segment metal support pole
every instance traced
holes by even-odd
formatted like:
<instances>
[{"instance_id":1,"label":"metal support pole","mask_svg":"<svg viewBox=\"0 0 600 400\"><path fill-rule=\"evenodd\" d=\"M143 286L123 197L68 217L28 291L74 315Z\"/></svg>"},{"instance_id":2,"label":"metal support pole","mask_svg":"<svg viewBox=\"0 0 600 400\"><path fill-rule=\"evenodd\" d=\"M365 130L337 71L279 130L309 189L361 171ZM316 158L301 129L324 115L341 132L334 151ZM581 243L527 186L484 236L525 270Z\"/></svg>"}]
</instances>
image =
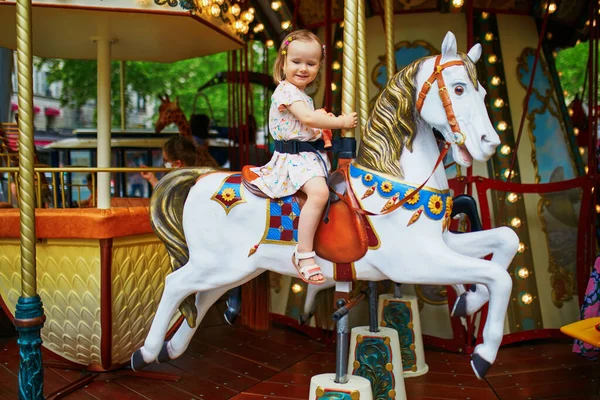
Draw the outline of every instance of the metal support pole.
<instances>
[{"instance_id":1,"label":"metal support pole","mask_svg":"<svg viewBox=\"0 0 600 400\"><path fill-rule=\"evenodd\" d=\"M96 37L95 39L97 46L97 63L98 67L97 96L97 165L100 168L107 168L111 166L111 58L111 41L106 37ZM97 207L100 209L110 209L110 174L103 172L98 174L97 181L97 188L98 198Z\"/></svg>"},{"instance_id":2,"label":"metal support pole","mask_svg":"<svg viewBox=\"0 0 600 400\"><path fill-rule=\"evenodd\" d=\"M344 45L343 49L342 94L342 114L349 114L355 110L356 88L356 74L357 40L357 0L345 0L344 5L344 26L343 41ZM348 138L355 138L354 129L343 129L342 136Z\"/></svg>"},{"instance_id":3,"label":"metal support pole","mask_svg":"<svg viewBox=\"0 0 600 400\"><path fill-rule=\"evenodd\" d=\"M394 76L395 72L394 36L393 28L394 10L394 4L393 0L384 0L384 11L385 33L386 54L386 58L387 80L388 81Z\"/></svg>"},{"instance_id":4,"label":"metal support pole","mask_svg":"<svg viewBox=\"0 0 600 400\"><path fill-rule=\"evenodd\" d=\"M120 100L121 122L121 130L124 131L126 130L127 119L126 108L126 97L125 99L126 93L126 72L125 61L120 61Z\"/></svg>"},{"instance_id":5,"label":"metal support pole","mask_svg":"<svg viewBox=\"0 0 600 400\"><path fill-rule=\"evenodd\" d=\"M378 319L377 310L378 312L378 297L377 282L370 281L368 284L369 286L369 318L370 332L374 333L379 332Z\"/></svg>"},{"instance_id":6,"label":"metal support pole","mask_svg":"<svg viewBox=\"0 0 600 400\"><path fill-rule=\"evenodd\" d=\"M336 366L336 372L335 383L344 384L348 382L347 369L349 345L348 315L347 314L338 320L337 325L337 333ZM340 299L337 304L339 308L343 307L345 303L344 299Z\"/></svg>"},{"instance_id":7,"label":"metal support pole","mask_svg":"<svg viewBox=\"0 0 600 400\"><path fill-rule=\"evenodd\" d=\"M400 283L395 283L394 290L394 297L398 299L402 298L401 287L402 284Z\"/></svg>"},{"instance_id":8,"label":"metal support pole","mask_svg":"<svg viewBox=\"0 0 600 400\"><path fill-rule=\"evenodd\" d=\"M41 350L41 331L45 319L42 302L37 293L36 280L36 252L34 162L35 154L33 138L33 74L32 51L32 11L31 0L16 0L17 41L18 79L19 88L18 99L20 112L19 117L19 177L20 181L19 194L21 245L21 277L22 291L16 307L14 324L19 334L18 344L20 348L19 385L19 399L43 399L43 364Z\"/></svg>"}]
</instances>

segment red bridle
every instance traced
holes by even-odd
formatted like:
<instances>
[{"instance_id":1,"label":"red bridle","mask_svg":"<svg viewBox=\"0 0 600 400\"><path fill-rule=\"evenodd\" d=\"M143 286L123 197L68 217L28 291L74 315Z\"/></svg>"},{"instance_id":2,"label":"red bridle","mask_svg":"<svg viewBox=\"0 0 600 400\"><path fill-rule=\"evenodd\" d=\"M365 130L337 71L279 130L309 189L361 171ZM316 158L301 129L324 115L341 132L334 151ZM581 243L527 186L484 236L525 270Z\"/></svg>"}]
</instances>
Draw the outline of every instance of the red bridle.
<instances>
[{"instance_id":1,"label":"red bridle","mask_svg":"<svg viewBox=\"0 0 600 400\"><path fill-rule=\"evenodd\" d=\"M442 56L438 55L435 60L434 71L429 78L423 85L416 103L416 108L420 114L427 95L433 83L437 80L438 86L438 92L447 116L447 120L453 132L461 138L454 143L460 146L464 145L466 138L465 134L461 131L452 106L452 102L448 93L448 91L444 81L442 71L447 68L455 66L464 66L464 62L461 60L450 61L440 65L440 63Z\"/></svg>"}]
</instances>

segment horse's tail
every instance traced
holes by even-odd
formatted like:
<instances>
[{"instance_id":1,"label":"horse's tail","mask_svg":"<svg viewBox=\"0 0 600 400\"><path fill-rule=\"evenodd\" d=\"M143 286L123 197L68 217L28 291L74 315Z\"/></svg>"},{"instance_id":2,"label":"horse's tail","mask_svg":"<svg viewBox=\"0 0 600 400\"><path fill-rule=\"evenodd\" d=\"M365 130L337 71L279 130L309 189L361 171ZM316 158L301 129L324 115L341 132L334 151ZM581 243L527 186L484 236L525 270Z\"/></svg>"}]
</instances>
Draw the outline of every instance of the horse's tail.
<instances>
[{"instance_id":1,"label":"horse's tail","mask_svg":"<svg viewBox=\"0 0 600 400\"><path fill-rule=\"evenodd\" d=\"M154 189L150 205L150 220L152 228L158 237L165 245L170 258L173 272L185 265L189 259L189 252L183 230L183 209L190 190L200 176L215 171L211 168L204 167L202 168L186 168L174 170L161 179ZM197 310L195 306L195 295L189 295L180 306L180 310L191 328L195 327L197 315Z\"/></svg>"}]
</instances>

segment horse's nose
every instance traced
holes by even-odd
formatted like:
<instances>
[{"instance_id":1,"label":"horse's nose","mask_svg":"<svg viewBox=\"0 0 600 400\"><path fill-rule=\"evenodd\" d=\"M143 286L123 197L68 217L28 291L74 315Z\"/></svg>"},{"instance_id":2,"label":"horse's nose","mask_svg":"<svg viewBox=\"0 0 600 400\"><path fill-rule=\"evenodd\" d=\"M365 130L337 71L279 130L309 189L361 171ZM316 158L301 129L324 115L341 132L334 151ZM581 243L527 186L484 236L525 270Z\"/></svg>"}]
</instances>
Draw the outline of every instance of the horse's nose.
<instances>
[{"instance_id":1,"label":"horse's nose","mask_svg":"<svg viewBox=\"0 0 600 400\"><path fill-rule=\"evenodd\" d=\"M500 138L494 130L490 132L486 132L482 133L481 138L481 146L485 153L489 154L493 154L500 143Z\"/></svg>"}]
</instances>

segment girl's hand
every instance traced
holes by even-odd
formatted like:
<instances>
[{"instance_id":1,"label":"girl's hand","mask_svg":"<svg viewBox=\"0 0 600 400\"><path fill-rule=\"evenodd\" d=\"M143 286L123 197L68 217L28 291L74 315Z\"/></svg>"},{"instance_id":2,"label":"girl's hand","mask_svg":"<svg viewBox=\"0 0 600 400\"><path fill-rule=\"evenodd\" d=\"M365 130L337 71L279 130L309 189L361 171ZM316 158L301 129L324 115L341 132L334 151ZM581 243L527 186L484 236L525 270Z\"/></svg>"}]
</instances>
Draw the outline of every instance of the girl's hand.
<instances>
[{"instance_id":1,"label":"girl's hand","mask_svg":"<svg viewBox=\"0 0 600 400\"><path fill-rule=\"evenodd\" d=\"M341 119L342 124L341 127L343 129L348 129L355 128L357 125L358 121L357 112L353 112L347 115L343 114L336 118Z\"/></svg>"}]
</instances>

